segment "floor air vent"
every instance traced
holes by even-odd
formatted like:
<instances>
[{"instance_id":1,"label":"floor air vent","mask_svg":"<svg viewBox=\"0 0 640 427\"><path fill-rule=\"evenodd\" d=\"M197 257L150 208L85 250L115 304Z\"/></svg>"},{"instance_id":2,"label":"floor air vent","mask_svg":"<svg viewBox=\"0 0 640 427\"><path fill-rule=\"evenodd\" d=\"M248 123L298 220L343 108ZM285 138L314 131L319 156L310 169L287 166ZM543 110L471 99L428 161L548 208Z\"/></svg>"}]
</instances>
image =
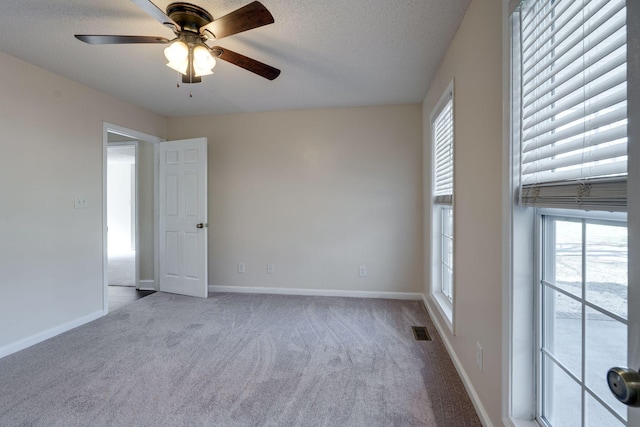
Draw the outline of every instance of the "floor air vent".
<instances>
[{"instance_id":1,"label":"floor air vent","mask_svg":"<svg viewBox=\"0 0 640 427\"><path fill-rule=\"evenodd\" d=\"M426 328L427 327L419 326L412 326L413 334L414 334L415 340L422 341L431 341L431 338Z\"/></svg>"}]
</instances>

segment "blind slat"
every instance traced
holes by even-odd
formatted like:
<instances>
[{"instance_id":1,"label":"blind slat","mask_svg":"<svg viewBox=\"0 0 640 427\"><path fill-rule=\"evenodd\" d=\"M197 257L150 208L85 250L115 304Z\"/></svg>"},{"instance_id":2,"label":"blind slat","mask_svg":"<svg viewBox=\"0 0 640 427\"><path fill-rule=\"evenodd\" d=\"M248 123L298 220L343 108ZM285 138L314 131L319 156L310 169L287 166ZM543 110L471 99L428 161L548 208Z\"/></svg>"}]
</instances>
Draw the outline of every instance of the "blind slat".
<instances>
[{"instance_id":1,"label":"blind slat","mask_svg":"<svg viewBox=\"0 0 640 427\"><path fill-rule=\"evenodd\" d=\"M612 125L627 118L626 103L624 108L617 108L607 112L597 115L594 119L587 120L583 123L579 123L561 130L530 140L523 142L523 154L535 149L550 145L566 139L585 134L599 128Z\"/></svg>"},{"instance_id":2,"label":"blind slat","mask_svg":"<svg viewBox=\"0 0 640 427\"><path fill-rule=\"evenodd\" d=\"M538 51L537 47L546 45L550 42L555 45L555 40L562 39L566 39L568 35L573 34L580 26L580 21L573 19L581 10L580 4L576 2L559 2L561 7L558 8L544 18L541 22L546 22L542 25L538 25L536 29L529 34L529 36L523 39L523 62L526 71L530 69L527 64L533 55ZM553 18L556 16L560 17L557 19ZM535 37L540 34L543 36ZM547 18L551 15L551 19Z\"/></svg>"},{"instance_id":3,"label":"blind slat","mask_svg":"<svg viewBox=\"0 0 640 427\"><path fill-rule=\"evenodd\" d=\"M537 114L523 124L523 137L528 140L540 136L557 128L563 126L581 118L590 116L605 109L625 101L627 96L627 91L626 84L622 83L615 87L602 92L597 92L582 96L577 96L578 99L567 99L556 104L557 111L550 109L545 113ZM559 115L558 110L567 114ZM586 96L590 96L588 99L580 100Z\"/></svg>"},{"instance_id":4,"label":"blind slat","mask_svg":"<svg viewBox=\"0 0 640 427\"><path fill-rule=\"evenodd\" d=\"M551 64L559 59L571 59L571 52L578 44L583 52L588 51L608 37L620 27L620 17L611 22L607 22L623 9L624 5L616 4L593 22L589 23L591 32L597 29L601 30L586 38L582 28L585 22L595 16L599 9L593 7L588 14L576 19L566 31L555 35L557 36L551 44L546 46L537 39L535 44L523 49L524 62L524 74L529 75L536 67L535 74L548 68ZM601 0L599 6L607 5L607 0ZM524 80L525 84L529 83L530 77ZM536 28L535 34L539 33L540 29Z\"/></svg>"},{"instance_id":5,"label":"blind slat","mask_svg":"<svg viewBox=\"0 0 640 427\"><path fill-rule=\"evenodd\" d=\"M547 30L554 20L548 18L551 16L558 15L567 10L568 7L571 6L571 2L555 2L544 5L539 3L528 9L534 13L527 13L523 20L523 28L524 28L522 40L524 48L532 42L533 32L529 30L534 26L538 25L538 31L543 30ZM541 23L546 23L546 25L542 26ZM536 12L536 6L540 6L539 7Z\"/></svg>"},{"instance_id":6,"label":"blind slat","mask_svg":"<svg viewBox=\"0 0 640 427\"><path fill-rule=\"evenodd\" d=\"M532 97L524 106L525 120L530 117L534 113L538 113L565 97L571 95L575 98L576 102L581 102L587 97L589 92L601 93L626 81L626 55L621 61L618 55L614 60L600 63L599 65L589 70L589 74L580 79L574 79L561 87L556 89L552 96L542 97ZM557 110L556 106L553 110Z\"/></svg>"},{"instance_id":7,"label":"blind slat","mask_svg":"<svg viewBox=\"0 0 640 427\"><path fill-rule=\"evenodd\" d=\"M579 168L571 170L559 171L547 171L536 174L531 174L523 177L523 186L525 187L529 185L533 186L542 183L557 181L565 181L585 179L584 174L595 177L625 174L627 165L626 159L621 159L620 161L588 167Z\"/></svg>"},{"instance_id":8,"label":"blind slat","mask_svg":"<svg viewBox=\"0 0 640 427\"><path fill-rule=\"evenodd\" d=\"M586 139L581 137L570 140L566 140L556 145L543 147L527 153L523 155L522 162L523 165L571 152L583 148L588 148L597 145L604 144L626 138L627 134L626 129L626 125L619 123L618 125L606 130L600 131L596 133L591 137Z\"/></svg>"},{"instance_id":9,"label":"blind slat","mask_svg":"<svg viewBox=\"0 0 640 427\"><path fill-rule=\"evenodd\" d=\"M576 37L572 44L567 44L552 55L544 56L537 64L537 69L542 71L530 75L528 80L523 83L525 89L523 95L526 99L534 90L545 87L548 92L581 71L585 67L570 67L581 57L583 50L591 53L584 63L585 66L590 66L602 59L609 53L625 45L626 41L626 32L620 30L624 28L625 22L624 13L616 15L616 20L596 37L591 37L586 40L581 37ZM565 72L566 79L556 79ZM576 48L579 42L583 44L583 49Z\"/></svg>"},{"instance_id":10,"label":"blind slat","mask_svg":"<svg viewBox=\"0 0 640 427\"><path fill-rule=\"evenodd\" d=\"M542 160L538 160L533 164L526 165L523 169L523 176L533 173L537 173L550 170L572 166L583 163L600 161L625 156L626 154L626 143L619 143L617 144L609 145L602 147L597 147L589 151L585 151L581 150L577 153L553 158L549 158Z\"/></svg>"}]
</instances>

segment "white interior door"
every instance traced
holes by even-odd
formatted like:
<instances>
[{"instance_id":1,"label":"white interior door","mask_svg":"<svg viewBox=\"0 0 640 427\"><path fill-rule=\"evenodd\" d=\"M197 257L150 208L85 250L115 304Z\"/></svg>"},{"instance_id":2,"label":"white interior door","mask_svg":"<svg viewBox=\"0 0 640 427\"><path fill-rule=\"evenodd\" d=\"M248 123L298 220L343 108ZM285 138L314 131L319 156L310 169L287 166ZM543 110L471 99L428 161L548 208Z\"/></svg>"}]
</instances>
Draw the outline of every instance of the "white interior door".
<instances>
[{"instance_id":1,"label":"white interior door","mask_svg":"<svg viewBox=\"0 0 640 427\"><path fill-rule=\"evenodd\" d=\"M207 138L163 142L159 144L159 249L160 291L206 298L208 293L207 266Z\"/></svg>"}]
</instances>

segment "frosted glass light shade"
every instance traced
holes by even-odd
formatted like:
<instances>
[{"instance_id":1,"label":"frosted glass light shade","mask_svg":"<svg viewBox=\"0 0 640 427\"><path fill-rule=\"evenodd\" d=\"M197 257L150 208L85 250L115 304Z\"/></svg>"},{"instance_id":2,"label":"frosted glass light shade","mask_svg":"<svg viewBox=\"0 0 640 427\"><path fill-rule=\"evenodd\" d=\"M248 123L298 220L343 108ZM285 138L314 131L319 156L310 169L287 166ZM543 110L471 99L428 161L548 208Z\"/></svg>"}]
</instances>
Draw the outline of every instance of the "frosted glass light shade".
<instances>
[{"instance_id":1,"label":"frosted glass light shade","mask_svg":"<svg viewBox=\"0 0 640 427\"><path fill-rule=\"evenodd\" d=\"M189 54L189 48L184 42L180 41L176 41L169 46L164 51L165 56L169 62L167 66L181 73L186 75L188 66Z\"/></svg>"},{"instance_id":2,"label":"frosted glass light shade","mask_svg":"<svg viewBox=\"0 0 640 427\"><path fill-rule=\"evenodd\" d=\"M193 53L193 67L196 78L205 75L209 75L213 73L212 69L217 65L215 60L207 48L199 45L194 48Z\"/></svg>"}]
</instances>

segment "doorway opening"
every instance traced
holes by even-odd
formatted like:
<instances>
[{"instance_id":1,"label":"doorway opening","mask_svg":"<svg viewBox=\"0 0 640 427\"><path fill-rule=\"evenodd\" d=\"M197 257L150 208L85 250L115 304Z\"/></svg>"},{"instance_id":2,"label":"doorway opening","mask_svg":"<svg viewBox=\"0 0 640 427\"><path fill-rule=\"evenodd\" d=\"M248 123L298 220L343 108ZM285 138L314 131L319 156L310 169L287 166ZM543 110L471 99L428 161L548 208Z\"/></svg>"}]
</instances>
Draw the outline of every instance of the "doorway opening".
<instances>
[{"instance_id":1,"label":"doorway opening","mask_svg":"<svg viewBox=\"0 0 640 427\"><path fill-rule=\"evenodd\" d=\"M138 202L137 191L138 182L137 175L137 165L138 145L137 141L120 141L116 142L109 142L107 149L107 183L108 273L108 285L113 286L138 288L137 247L138 214L137 209ZM109 133L109 139L123 139L118 135Z\"/></svg>"},{"instance_id":2,"label":"doorway opening","mask_svg":"<svg viewBox=\"0 0 640 427\"><path fill-rule=\"evenodd\" d=\"M103 309L105 314L156 291L157 285L157 220L156 209L157 197L156 144L162 140L160 138L104 122L103 137Z\"/></svg>"}]
</instances>

